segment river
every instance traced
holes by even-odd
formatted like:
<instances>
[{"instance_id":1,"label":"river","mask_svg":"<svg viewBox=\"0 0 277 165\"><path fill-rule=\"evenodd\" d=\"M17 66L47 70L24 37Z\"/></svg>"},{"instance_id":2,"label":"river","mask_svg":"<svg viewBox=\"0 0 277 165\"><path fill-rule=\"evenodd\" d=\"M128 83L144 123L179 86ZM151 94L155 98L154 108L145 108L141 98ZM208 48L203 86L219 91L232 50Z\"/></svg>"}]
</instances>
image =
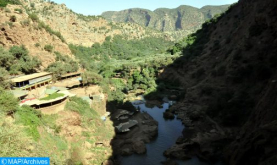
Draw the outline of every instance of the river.
<instances>
[{"instance_id":1,"label":"river","mask_svg":"<svg viewBox=\"0 0 277 165\"><path fill-rule=\"evenodd\" d=\"M164 103L162 108L158 108L156 105L154 108L149 108L143 103L136 105L136 102L133 102L134 106L138 107L139 105L141 113L142 112L146 112L152 116L159 123L158 130L158 135L156 139L147 144L146 149L147 147L147 153L143 155L139 155L135 154L131 155L132 156L120 157L119 159L122 165L160 165L161 161L165 161L166 157L163 156L163 152L170 147L175 144L177 138L181 136L184 128L184 125L182 125L181 121L176 119L172 120L165 120L163 117L163 112L167 109L169 108L169 103ZM199 161L196 157L192 159L187 161L175 161L180 165L207 165L206 163Z\"/></svg>"}]
</instances>

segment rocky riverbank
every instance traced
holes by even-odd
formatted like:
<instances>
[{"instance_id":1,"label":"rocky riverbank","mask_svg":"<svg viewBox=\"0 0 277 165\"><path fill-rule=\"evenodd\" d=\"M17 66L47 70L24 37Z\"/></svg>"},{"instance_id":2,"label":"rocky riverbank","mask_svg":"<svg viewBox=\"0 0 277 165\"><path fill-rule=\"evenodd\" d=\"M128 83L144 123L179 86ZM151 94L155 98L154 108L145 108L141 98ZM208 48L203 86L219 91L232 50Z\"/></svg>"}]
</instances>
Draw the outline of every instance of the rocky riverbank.
<instances>
[{"instance_id":1,"label":"rocky riverbank","mask_svg":"<svg viewBox=\"0 0 277 165\"><path fill-rule=\"evenodd\" d=\"M184 160L190 159L195 156L196 156L202 160L209 162L217 162L222 156L222 150L225 144L231 141L235 136L231 134L232 130L222 129L218 124L205 114L198 110L197 107L188 103L184 105L180 103L171 107L167 113L177 115L177 118L180 119L185 126L185 128L182 133L183 135L179 137L175 144L164 152L164 155L169 158L179 159Z\"/></svg>"},{"instance_id":2,"label":"rocky riverbank","mask_svg":"<svg viewBox=\"0 0 277 165\"><path fill-rule=\"evenodd\" d=\"M145 143L148 143L157 136L158 132L158 122L153 119L148 113L143 113L138 112L131 116L130 116L129 120L135 120L139 123L137 125L131 128L129 132L121 133L117 133L115 137L112 141L111 144L113 148L114 154L115 155L120 155L125 156L130 155L135 153L138 154L143 154L147 152ZM117 113L116 111L112 117L113 122L114 120L114 125L116 125L120 123L115 117ZM121 110L116 110L119 111Z\"/></svg>"}]
</instances>

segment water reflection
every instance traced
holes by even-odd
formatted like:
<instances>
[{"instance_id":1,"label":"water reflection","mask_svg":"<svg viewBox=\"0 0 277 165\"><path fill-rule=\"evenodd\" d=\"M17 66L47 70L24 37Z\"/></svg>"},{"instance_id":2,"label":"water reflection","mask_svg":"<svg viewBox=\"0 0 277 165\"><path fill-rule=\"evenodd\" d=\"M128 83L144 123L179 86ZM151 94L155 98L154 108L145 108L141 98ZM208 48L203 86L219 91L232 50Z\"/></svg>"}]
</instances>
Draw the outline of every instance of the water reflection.
<instances>
[{"instance_id":1,"label":"water reflection","mask_svg":"<svg viewBox=\"0 0 277 165\"><path fill-rule=\"evenodd\" d=\"M160 107L155 106L151 108L147 107L144 102L138 101L137 101L133 103L136 108L140 109L141 112L146 112L152 116L159 124L158 131L158 135L156 139L147 144L147 153L144 155L137 155L135 154L130 156L124 157L120 157L120 161L122 165L156 165L161 164L161 162L166 160L166 157L163 156L163 152L170 147L176 142L177 138L181 136L182 135L182 131L184 127L181 122L180 120L165 120L163 117L163 112L167 109L169 108L169 103L164 103L162 107L158 108ZM201 162L196 158L195 158L188 161L182 162L184 161L177 161L179 165L206 165L206 163Z\"/></svg>"}]
</instances>

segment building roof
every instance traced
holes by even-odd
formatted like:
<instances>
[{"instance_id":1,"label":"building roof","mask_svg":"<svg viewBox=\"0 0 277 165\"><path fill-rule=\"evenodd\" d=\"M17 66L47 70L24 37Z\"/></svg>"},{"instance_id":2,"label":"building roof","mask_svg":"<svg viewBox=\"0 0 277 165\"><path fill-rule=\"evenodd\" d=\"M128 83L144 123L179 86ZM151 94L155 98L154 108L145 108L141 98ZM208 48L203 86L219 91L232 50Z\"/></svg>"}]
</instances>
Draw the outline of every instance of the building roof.
<instances>
[{"instance_id":1,"label":"building roof","mask_svg":"<svg viewBox=\"0 0 277 165\"><path fill-rule=\"evenodd\" d=\"M11 79L11 81L15 83L18 82L22 82L34 79L40 77L48 75L50 75L53 73L45 72L39 72L41 73L36 73L28 75L26 75L19 77Z\"/></svg>"},{"instance_id":2,"label":"building roof","mask_svg":"<svg viewBox=\"0 0 277 165\"><path fill-rule=\"evenodd\" d=\"M55 93L59 91L55 89L46 89L45 92L46 94L50 95Z\"/></svg>"},{"instance_id":3,"label":"building roof","mask_svg":"<svg viewBox=\"0 0 277 165\"><path fill-rule=\"evenodd\" d=\"M28 92L27 91L19 90L12 90L10 91L16 98L20 98L28 95Z\"/></svg>"},{"instance_id":4,"label":"building roof","mask_svg":"<svg viewBox=\"0 0 277 165\"><path fill-rule=\"evenodd\" d=\"M68 73L60 76L63 78L69 77L70 76L74 76L79 75L83 72L75 72L71 73Z\"/></svg>"},{"instance_id":5,"label":"building roof","mask_svg":"<svg viewBox=\"0 0 277 165\"><path fill-rule=\"evenodd\" d=\"M22 103L20 103L20 106L25 105L34 106L34 105L38 106L51 103L62 100L68 97L68 95L64 94L66 95L50 100L40 100L36 99L32 100Z\"/></svg>"},{"instance_id":6,"label":"building roof","mask_svg":"<svg viewBox=\"0 0 277 165\"><path fill-rule=\"evenodd\" d=\"M69 89L64 87L59 87L53 86L50 88L56 90L61 91L65 91Z\"/></svg>"}]
</instances>

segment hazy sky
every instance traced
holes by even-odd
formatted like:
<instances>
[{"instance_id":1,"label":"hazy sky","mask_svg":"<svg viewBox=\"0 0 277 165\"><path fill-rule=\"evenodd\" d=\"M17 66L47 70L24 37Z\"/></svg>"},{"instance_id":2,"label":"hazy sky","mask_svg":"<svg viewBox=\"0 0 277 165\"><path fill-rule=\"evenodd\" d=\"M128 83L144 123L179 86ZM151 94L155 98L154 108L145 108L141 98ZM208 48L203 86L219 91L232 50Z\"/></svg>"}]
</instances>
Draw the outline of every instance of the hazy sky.
<instances>
[{"instance_id":1,"label":"hazy sky","mask_svg":"<svg viewBox=\"0 0 277 165\"><path fill-rule=\"evenodd\" d=\"M231 4L238 1L239 0L52 0L59 4L64 3L69 8L78 13L80 13L86 15L100 15L102 12L107 11L117 11L130 8L143 8L151 10L156 10L154 9L162 7L171 8L175 8L181 5L187 5L196 7L201 8L202 6L209 5L220 5Z\"/></svg>"}]
</instances>

